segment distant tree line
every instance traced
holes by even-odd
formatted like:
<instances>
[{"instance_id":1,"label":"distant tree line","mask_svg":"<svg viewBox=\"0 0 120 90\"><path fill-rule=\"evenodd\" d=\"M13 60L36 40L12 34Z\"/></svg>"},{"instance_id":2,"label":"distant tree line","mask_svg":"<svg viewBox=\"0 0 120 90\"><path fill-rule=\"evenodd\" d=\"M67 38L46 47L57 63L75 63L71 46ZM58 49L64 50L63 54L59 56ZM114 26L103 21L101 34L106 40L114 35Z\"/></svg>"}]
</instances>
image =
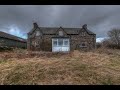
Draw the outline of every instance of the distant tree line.
<instances>
[{"instance_id":1,"label":"distant tree line","mask_svg":"<svg viewBox=\"0 0 120 90\"><path fill-rule=\"evenodd\" d=\"M112 48L116 49L120 49L120 29L114 28L112 30L108 31L107 35L108 35L109 38L108 39L104 39L101 43L98 43L96 44L97 48L101 47Z\"/></svg>"}]
</instances>

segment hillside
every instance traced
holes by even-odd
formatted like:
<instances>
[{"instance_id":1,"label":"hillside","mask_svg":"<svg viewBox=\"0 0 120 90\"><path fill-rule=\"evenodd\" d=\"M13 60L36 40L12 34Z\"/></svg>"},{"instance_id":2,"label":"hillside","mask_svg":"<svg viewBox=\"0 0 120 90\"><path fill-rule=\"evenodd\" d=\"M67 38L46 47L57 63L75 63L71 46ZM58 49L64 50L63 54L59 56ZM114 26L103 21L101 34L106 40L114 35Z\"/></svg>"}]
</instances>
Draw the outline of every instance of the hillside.
<instances>
[{"instance_id":1,"label":"hillside","mask_svg":"<svg viewBox=\"0 0 120 90\"><path fill-rule=\"evenodd\" d=\"M0 84L3 85L47 85L54 85L52 84L59 85L68 85L66 84L73 85L103 85L120 84L120 50L101 49L97 49L99 50L88 52L82 52L76 51L64 54L59 53L41 52L28 52L24 50L15 50L12 52L0 52Z\"/></svg>"}]
</instances>

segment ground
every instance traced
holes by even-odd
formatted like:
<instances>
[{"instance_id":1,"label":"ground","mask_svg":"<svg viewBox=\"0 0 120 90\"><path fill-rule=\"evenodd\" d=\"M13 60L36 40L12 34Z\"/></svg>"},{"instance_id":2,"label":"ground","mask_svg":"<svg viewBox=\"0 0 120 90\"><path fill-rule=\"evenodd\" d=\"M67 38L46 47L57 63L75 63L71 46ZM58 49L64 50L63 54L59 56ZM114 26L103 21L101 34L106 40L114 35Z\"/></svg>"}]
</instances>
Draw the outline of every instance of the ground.
<instances>
[{"instance_id":1,"label":"ground","mask_svg":"<svg viewBox=\"0 0 120 90\"><path fill-rule=\"evenodd\" d=\"M53 84L58 85L119 85L120 83L120 50L110 49L101 48L101 49L94 50L89 52L82 52L76 51L68 53L60 53L40 52L29 52L25 50L15 50L11 52L0 52L0 84L3 85L55 85Z\"/></svg>"}]
</instances>

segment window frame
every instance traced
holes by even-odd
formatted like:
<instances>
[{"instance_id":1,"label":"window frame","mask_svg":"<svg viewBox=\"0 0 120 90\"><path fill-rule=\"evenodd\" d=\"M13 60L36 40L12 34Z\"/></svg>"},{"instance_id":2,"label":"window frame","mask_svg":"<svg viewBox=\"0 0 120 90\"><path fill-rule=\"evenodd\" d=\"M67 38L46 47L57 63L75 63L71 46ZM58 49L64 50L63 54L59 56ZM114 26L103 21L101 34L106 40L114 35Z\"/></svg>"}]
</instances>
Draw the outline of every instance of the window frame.
<instances>
[{"instance_id":1,"label":"window frame","mask_svg":"<svg viewBox=\"0 0 120 90\"><path fill-rule=\"evenodd\" d=\"M52 46L53 46L57 47L55 46L60 47L65 47L69 46L70 43L69 42L69 39L52 39ZM59 40L62 40L62 45L59 45ZM65 45L65 41L67 41L69 43L67 45ZM54 44L55 41L57 41L57 45Z\"/></svg>"},{"instance_id":2,"label":"window frame","mask_svg":"<svg viewBox=\"0 0 120 90\"><path fill-rule=\"evenodd\" d=\"M69 46L69 39L64 39L63 42L63 46ZM65 41L67 41L67 45L65 45Z\"/></svg>"},{"instance_id":3,"label":"window frame","mask_svg":"<svg viewBox=\"0 0 120 90\"><path fill-rule=\"evenodd\" d=\"M54 46L58 46L58 40L52 40L53 45L52 43L53 47ZM57 44L55 45L54 42L57 41Z\"/></svg>"},{"instance_id":4,"label":"window frame","mask_svg":"<svg viewBox=\"0 0 120 90\"><path fill-rule=\"evenodd\" d=\"M58 46L64 46L63 45L63 39L58 39ZM60 42L62 42L62 44L60 45Z\"/></svg>"}]
</instances>

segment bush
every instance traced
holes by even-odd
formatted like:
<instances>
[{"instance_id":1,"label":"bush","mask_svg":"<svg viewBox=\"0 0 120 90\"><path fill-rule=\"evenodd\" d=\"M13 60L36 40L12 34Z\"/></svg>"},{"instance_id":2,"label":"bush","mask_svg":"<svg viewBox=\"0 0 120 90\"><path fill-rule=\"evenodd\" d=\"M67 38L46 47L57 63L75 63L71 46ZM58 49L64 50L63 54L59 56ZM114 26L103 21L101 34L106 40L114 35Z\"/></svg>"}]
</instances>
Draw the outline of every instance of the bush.
<instances>
[{"instance_id":1,"label":"bush","mask_svg":"<svg viewBox=\"0 0 120 90\"><path fill-rule=\"evenodd\" d=\"M5 46L0 46L0 52L6 51L10 51L14 49L13 48Z\"/></svg>"}]
</instances>

